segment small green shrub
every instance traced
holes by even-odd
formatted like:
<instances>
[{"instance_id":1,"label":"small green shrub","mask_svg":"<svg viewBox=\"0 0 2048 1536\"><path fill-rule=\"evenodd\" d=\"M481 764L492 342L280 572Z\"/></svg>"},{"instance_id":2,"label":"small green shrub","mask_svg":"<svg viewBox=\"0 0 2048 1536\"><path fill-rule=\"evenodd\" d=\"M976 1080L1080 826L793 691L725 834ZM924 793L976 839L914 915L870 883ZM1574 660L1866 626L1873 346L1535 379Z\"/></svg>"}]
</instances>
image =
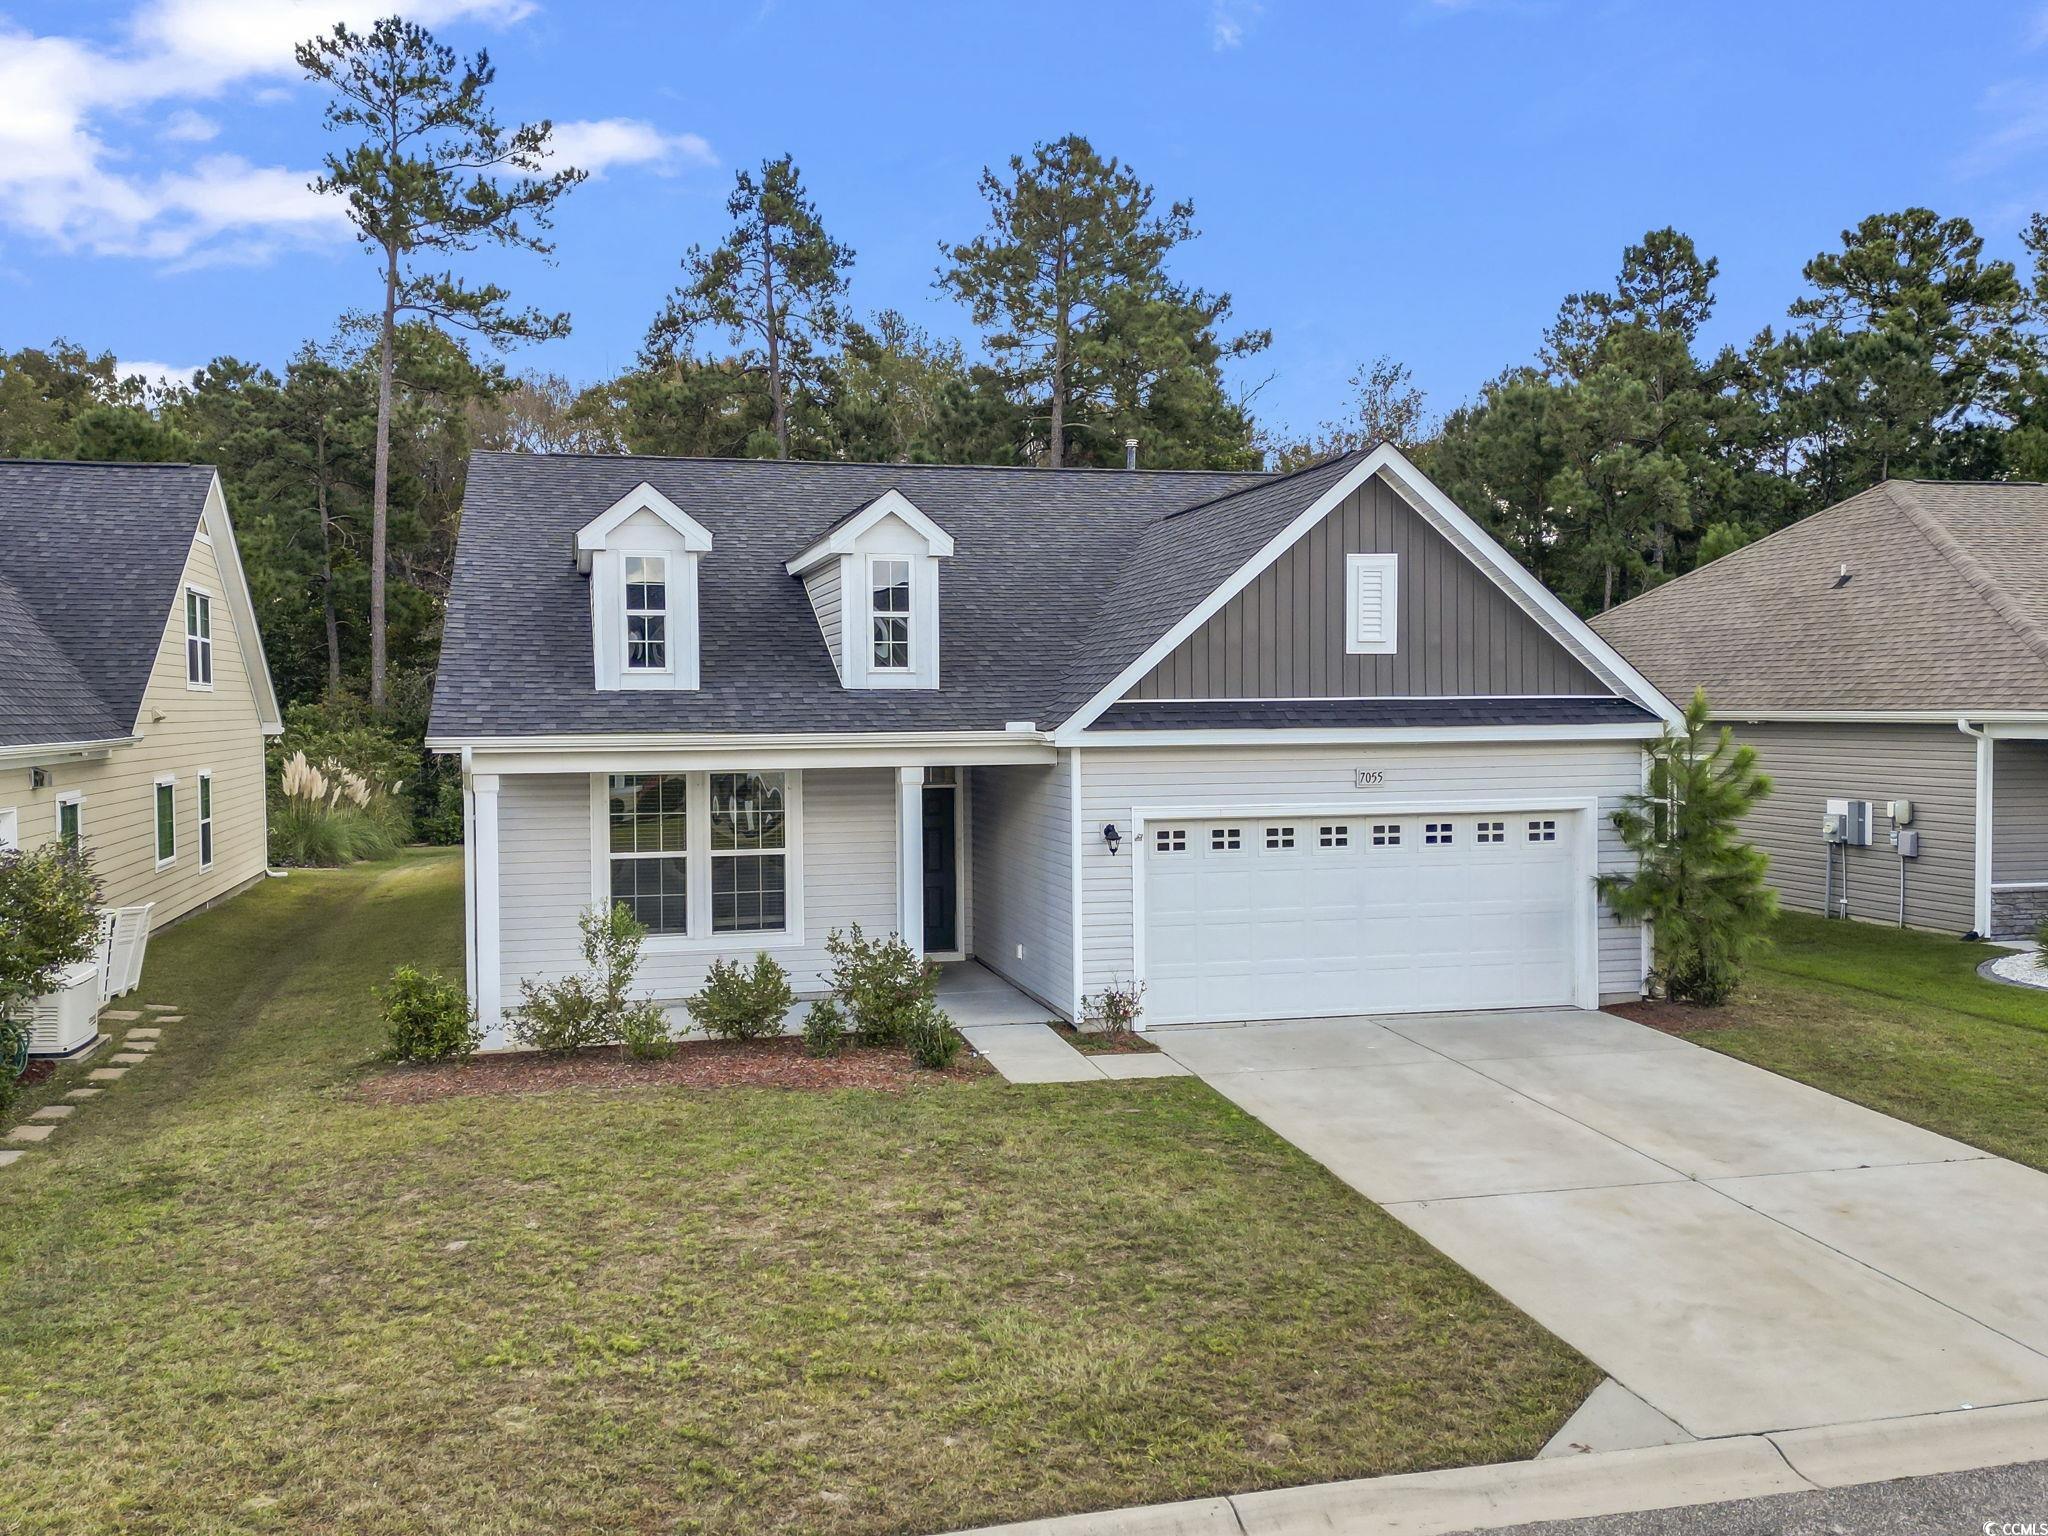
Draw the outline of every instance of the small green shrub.
<instances>
[{"instance_id":1,"label":"small green shrub","mask_svg":"<svg viewBox=\"0 0 2048 1536\"><path fill-rule=\"evenodd\" d=\"M2048 963L2048 919L2044 919L2036 928L2034 936L2043 963Z\"/></svg>"},{"instance_id":2,"label":"small green shrub","mask_svg":"<svg viewBox=\"0 0 2048 1536\"><path fill-rule=\"evenodd\" d=\"M938 971L935 965L919 960L898 936L869 940L856 922L847 932L833 931L826 941L832 964L828 977L832 992L851 1019L853 1031L862 1043L872 1045L898 1045L906 1043L908 1027L920 1004L935 999Z\"/></svg>"},{"instance_id":3,"label":"small green shrub","mask_svg":"<svg viewBox=\"0 0 2048 1536\"><path fill-rule=\"evenodd\" d=\"M707 1034L718 1038L743 1041L780 1034L784 1018L797 1001L785 969L766 952L758 952L751 967L743 968L735 961L717 960L709 968L703 988L684 1002L693 1022Z\"/></svg>"},{"instance_id":4,"label":"small green shrub","mask_svg":"<svg viewBox=\"0 0 2048 1536\"><path fill-rule=\"evenodd\" d=\"M586 972L554 982L521 981L521 1003L508 1020L509 1033L518 1045L563 1055L586 1046L622 1044L629 1017L638 1009L653 1006L630 996L646 931L623 904L588 909L579 920ZM644 1032L648 1026L643 1018L634 1027Z\"/></svg>"},{"instance_id":5,"label":"small green shrub","mask_svg":"<svg viewBox=\"0 0 2048 1536\"><path fill-rule=\"evenodd\" d=\"M100 889L87 854L62 844L50 844L32 853L15 850L0 852L0 1065L0 1110L13 1101L16 1089L15 1062L25 1053L27 1005L50 990L59 971L94 954Z\"/></svg>"},{"instance_id":6,"label":"small green shrub","mask_svg":"<svg viewBox=\"0 0 2048 1536\"><path fill-rule=\"evenodd\" d=\"M394 969L388 988L379 994L387 1029L386 1059L419 1063L471 1056L483 1041L476 1015L460 985L407 964Z\"/></svg>"},{"instance_id":7,"label":"small green shrub","mask_svg":"<svg viewBox=\"0 0 2048 1536\"><path fill-rule=\"evenodd\" d=\"M939 1008L934 999L926 996L911 1007L903 1025L903 1041L918 1068L943 1071L952 1065L962 1044L950 1018Z\"/></svg>"},{"instance_id":8,"label":"small green shrub","mask_svg":"<svg viewBox=\"0 0 2048 1536\"><path fill-rule=\"evenodd\" d=\"M1085 1031L1119 1039L1131 1034L1142 1011L1144 983L1122 983L1109 985L1099 993L1084 1000L1081 1026Z\"/></svg>"},{"instance_id":9,"label":"small green shrub","mask_svg":"<svg viewBox=\"0 0 2048 1536\"><path fill-rule=\"evenodd\" d=\"M815 1000L806 1013L803 1026L804 1049L809 1056L821 1059L835 1057L844 1049L848 1036L843 1013L837 1002L830 998Z\"/></svg>"},{"instance_id":10,"label":"small green shrub","mask_svg":"<svg viewBox=\"0 0 2048 1536\"><path fill-rule=\"evenodd\" d=\"M667 1013L652 1000L641 1000L628 1006L620 1022L620 1037L628 1056L641 1061L666 1060L674 1055L676 1047Z\"/></svg>"}]
</instances>

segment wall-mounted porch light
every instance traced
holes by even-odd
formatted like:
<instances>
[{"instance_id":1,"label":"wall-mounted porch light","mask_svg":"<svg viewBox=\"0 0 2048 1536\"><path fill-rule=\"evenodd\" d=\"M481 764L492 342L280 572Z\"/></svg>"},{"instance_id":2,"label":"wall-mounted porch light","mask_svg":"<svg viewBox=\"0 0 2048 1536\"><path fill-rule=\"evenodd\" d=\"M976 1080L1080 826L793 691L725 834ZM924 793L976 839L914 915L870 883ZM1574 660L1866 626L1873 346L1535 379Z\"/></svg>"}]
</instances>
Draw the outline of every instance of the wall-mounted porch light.
<instances>
[{"instance_id":1,"label":"wall-mounted porch light","mask_svg":"<svg viewBox=\"0 0 2048 1536\"><path fill-rule=\"evenodd\" d=\"M1113 856L1118 852L1123 837L1114 823L1104 824L1102 831L1102 838Z\"/></svg>"}]
</instances>

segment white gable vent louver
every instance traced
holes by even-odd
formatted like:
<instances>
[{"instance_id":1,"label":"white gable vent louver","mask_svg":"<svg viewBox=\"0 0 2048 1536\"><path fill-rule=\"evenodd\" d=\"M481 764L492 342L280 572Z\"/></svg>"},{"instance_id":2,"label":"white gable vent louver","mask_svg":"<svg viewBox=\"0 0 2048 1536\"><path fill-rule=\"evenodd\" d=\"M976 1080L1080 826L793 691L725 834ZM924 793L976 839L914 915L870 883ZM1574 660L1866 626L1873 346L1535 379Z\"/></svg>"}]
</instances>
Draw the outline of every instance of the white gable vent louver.
<instances>
[{"instance_id":1,"label":"white gable vent louver","mask_svg":"<svg viewBox=\"0 0 2048 1536\"><path fill-rule=\"evenodd\" d=\"M1393 654L1397 648L1399 594L1397 554L1352 554L1347 557L1347 651L1352 654Z\"/></svg>"}]
</instances>

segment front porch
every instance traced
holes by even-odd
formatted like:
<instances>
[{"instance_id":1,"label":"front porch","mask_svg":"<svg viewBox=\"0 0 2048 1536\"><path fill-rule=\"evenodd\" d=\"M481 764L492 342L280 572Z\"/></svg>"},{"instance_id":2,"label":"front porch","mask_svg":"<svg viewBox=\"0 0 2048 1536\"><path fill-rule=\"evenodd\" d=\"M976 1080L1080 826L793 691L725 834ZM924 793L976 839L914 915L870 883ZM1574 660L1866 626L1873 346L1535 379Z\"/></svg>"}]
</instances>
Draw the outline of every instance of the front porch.
<instances>
[{"instance_id":1,"label":"front porch","mask_svg":"<svg viewBox=\"0 0 2048 1536\"><path fill-rule=\"evenodd\" d=\"M1992 725L1978 741L1977 786L1978 840L1977 844L1978 932L1997 938L2031 938L2048 917L2048 737L2039 726Z\"/></svg>"},{"instance_id":2,"label":"front porch","mask_svg":"<svg viewBox=\"0 0 2048 1536\"><path fill-rule=\"evenodd\" d=\"M940 1002L961 1023L1036 1022L1062 1016L1033 996L1063 998L1072 989L1069 953L1038 917L1049 907L1064 911L1070 885L1058 862L1073 834L1068 815L1053 813L1052 789L1065 783L1047 746L1021 741L992 761L890 763L833 761L849 753L747 754L774 766L741 769L701 754L674 754L686 767L649 762L642 753L569 772L549 763L489 774L478 757L466 778L469 978L489 1047L510 1043L505 1021L519 1005L522 982L556 980L581 971L579 919L593 908L623 902L648 929L637 989L675 1013L717 960L772 955L805 1001L825 993L833 933L899 934L914 951L943 965Z\"/></svg>"}]
</instances>

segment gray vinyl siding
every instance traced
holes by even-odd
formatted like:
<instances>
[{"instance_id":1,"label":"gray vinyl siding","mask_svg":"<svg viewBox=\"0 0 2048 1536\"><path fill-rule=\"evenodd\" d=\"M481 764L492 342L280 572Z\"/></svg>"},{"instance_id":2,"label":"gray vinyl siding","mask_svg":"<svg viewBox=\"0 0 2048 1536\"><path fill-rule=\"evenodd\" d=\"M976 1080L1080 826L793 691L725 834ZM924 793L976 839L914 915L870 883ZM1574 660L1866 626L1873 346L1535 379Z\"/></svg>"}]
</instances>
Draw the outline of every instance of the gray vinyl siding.
<instances>
[{"instance_id":1,"label":"gray vinyl siding","mask_svg":"<svg viewBox=\"0 0 2048 1536\"><path fill-rule=\"evenodd\" d=\"M1376 697L1605 694L1609 688L1383 481L1376 477L1351 495L1135 685L1128 697L1146 699ZM1399 555L1397 651L1389 655L1347 655L1346 554L1390 552Z\"/></svg>"},{"instance_id":2,"label":"gray vinyl siding","mask_svg":"<svg viewBox=\"0 0 2048 1536\"><path fill-rule=\"evenodd\" d=\"M839 561L831 560L805 578L805 585L818 623L835 668L843 678L845 671L842 649L842 598Z\"/></svg>"},{"instance_id":3,"label":"gray vinyl siding","mask_svg":"<svg viewBox=\"0 0 2048 1536\"><path fill-rule=\"evenodd\" d=\"M1995 743L1993 769L1993 806L1994 836L1992 877L1995 882L2048 880L2048 742L2005 740Z\"/></svg>"},{"instance_id":4,"label":"gray vinyl siding","mask_svg":"<svg viewBox=\"0 0 2048 1536\"><path fill-rule=\"evenodd\" d=\"M656 940L643 955L639 991L671 1003L698 989L711 962L719 957L746 960L765 948L787 969L799 994L822 993L828 933L858 922L870 934L887 935L897 929L895 775L890 769L810 770L802 776L801 851L804 912L801 944L735 942L730 948L661 951ZM578 917L591 905L596 857L589 775L505 776L500 793L501 958L505 1009L517 1007L520 978L555 979L582 969Z\"/></svg>"},{"instance_id":5,"label":"gray vinyl siding","mask_svg":"<svg viewBox=\"0 0 2048 1536\"><path fill-rule=\"evenodd\" d=\"M1773 792L1747 818L1747 836L1772 857L1771 879L1786 907L1815 913L1824 909L1827 861L1821 831L1826 799L1868 799L1881 805L1893 799L1912 799L1923 851L1907 870L1906 921L1912 926L1962 934L1974 927L1975 741L1950 725L1822 723L1732 723L1738 740L1757 748L1759 768L1773 779ZM1872 845L1847 851L1850 916L1897 922L1900 866L1887 837L1889 824L1880 813L1875 819Z\"/></svg>"},{"instance_id":6,"label":"gray vinyl siding","mask_svg":"<svg viewBox=\"0 0 2048 1536\"><path fill-rule=\"evenodd\" d=\"M1440 793L1448 800L1467 800L1497 792L1505 800L1525 800L1555 792L1560 798L1598 797L1600 871L1617 873L1630 867L1629 857L1610 821L1623 796L1641 788L1642 755L1635 742L1403 746L1087 749L1082 754L1082 827L1092 829L1110 821L1127 830L1140 807L1247 807L1353 804L1368 815L1374 802L1413 802ZM1132 849L1113 854L1097 839L1082 837L1084 990L1131 979L1133 964ZM1597 931L1599 991L1603 1000L1639 997L1642 980L1642 935L1638 925L1622 923L1601 903ZM1373 789L1357 789L1354 774L1360 766L1382 771L1386 780Z\"/></svg>"},{"instance_id":7,"label":"gray vinyl siding","mask_svg":"<svg viewBox=\"0 0 2048 1536\"><path fill-rule=\"evenodd\" d=\"M975 954L982 964L1070 1018L1074 1015L1072 955L1072 887L1073 834L1068 753L1052 766L979 767L970 771L971 856Z\"/></svg>"}]
</instances>

